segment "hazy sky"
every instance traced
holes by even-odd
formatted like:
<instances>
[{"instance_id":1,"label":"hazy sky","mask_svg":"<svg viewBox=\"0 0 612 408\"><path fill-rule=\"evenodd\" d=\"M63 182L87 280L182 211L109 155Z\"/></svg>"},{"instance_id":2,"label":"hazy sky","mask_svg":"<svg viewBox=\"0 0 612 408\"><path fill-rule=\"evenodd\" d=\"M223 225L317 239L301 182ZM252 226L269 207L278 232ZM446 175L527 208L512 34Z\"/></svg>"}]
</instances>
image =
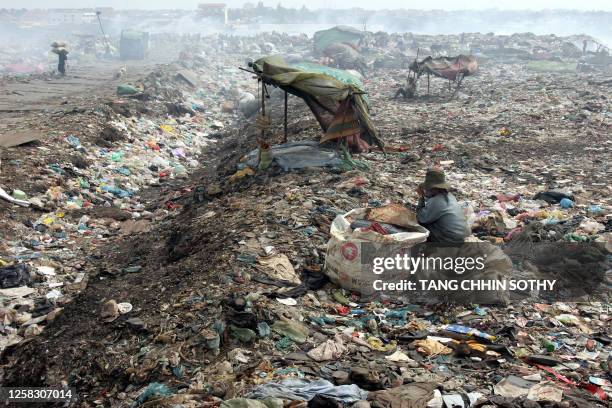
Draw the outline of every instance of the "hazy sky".
<instances>
[{"instance_id":1,"label":"hazy sky","mask_svg":"<svg viewBox=\"0 0 612 408\"><path fill-rule=\"evenodd\" d=\"M368 9L397 8L429 9L434 8L445 9L485 9L494 7L500 9L539 9L554 8L586 10L601 10L612 11L612 0L474 0L438 0L431 3L420 0L351 0L264 0L264 4L268 6L276 6L279 2L285 6L300 7L305 4L310 8L322 8L326 7L337 8L359 7ZM111 6L117 8L184 8L189 9L196 8L198 3L207 2L203 0L87 0L0 0L0 8L43 8ZM239 7L246 2L243 0L209 0L209 2L224 2L232 7ZM251 0L255 4L258 0Z\"/></svg>"}]
</instances>

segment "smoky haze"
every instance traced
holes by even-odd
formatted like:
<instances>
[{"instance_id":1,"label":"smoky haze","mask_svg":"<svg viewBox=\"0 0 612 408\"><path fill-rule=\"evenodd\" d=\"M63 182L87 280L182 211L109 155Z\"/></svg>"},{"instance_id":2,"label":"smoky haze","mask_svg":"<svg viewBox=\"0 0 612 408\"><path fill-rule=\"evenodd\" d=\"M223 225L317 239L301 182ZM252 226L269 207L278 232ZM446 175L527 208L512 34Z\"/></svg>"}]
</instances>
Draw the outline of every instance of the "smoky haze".
<instances>
[{"instance_id":1,"label":"smoky haze","mask_svg":"<svg viewBox=\"0 0 612 408\"><path fill-rule=\"evenodd\" d=\"M572 0L498 0L494 2L487 0L438 0L434 4L411 0L381 0L374 2L367 0L355 0L349 1L335 0L283 0L281 1L263 1L266 6L275 6L279 4L285 7L301 7L305 5L309 8L328 8L339 9L356 7L367 9L420 9L433 8L445 10L472 10L483 9L518 10L522 9L529 10L556 9L612 11L612 2L608 0L586 0L582 1ZM168 9L172 8L195 9L198 4L206 1L182 0L175 0L171 2L164 0L56 0L52 1L44 0L0 0L0 8L50 8L73 7L77 8L90 7L112 7L120 9ZM241 0L227 0L223 2L230 7L242 7L245 1ZM251 1L252 4L258 1Z\"/></svg>"},{"instance_id":2,"label":"smoky haze","mask_svg":"<svg viewBox=\"0 0 612 408\"><path fill-rule=\"evenodd\" d=\"M469 33L493 33L501 36L528 32L538 35L554 34L559 36L588 35L609 46L612 42L612 1L608 0L503 0L492 2L488 0L439 0L433 3L411 0L356 0L352 1L326 0L298 0L262 1L263 7L258 7L259 1L229 0L223 1L228 7L227 22L220 18L204 23L198 10L198 4L217 2L213 0L132 0L128 1L112 0L0 0L0 19L3 9L14 8L19 10L39 8L28 15L23 13L5 13L4 24L0 20L0 41L13 44L28 42L39 45L51 38L65 37L67 33L100 36L97 19L74 27L69 24L48 24L54 13L62 17L63 10L50 10L61 8L89 9L90 15L93 8L112 7L112 11L102 11L101 20L107 34L117 37L123 29L131 28L152 33L207 34L222 32L238 35L252 35L258 32L280 32L311 35L317 31L337 25L346 25L362 30L431 35Z\"/></svg>"},{"instance_id":3,"label":"smoky haze","mask_svg":"<svg viewBox=\"0 0 612 408\"><path fill-rule=\"evenodd\" d=\"M292 34L303 33L310 35L319 30L340 24L362 29L365 21L369 31L410 32L421 34L455 34L463 32L490 32L503 35L524 32L531 32L538 35L553 34L562 36L582 34L591 35L609 45L612 39L612 0L502 0L439 0L433 3L426 3L420 0L355 0L351 1L335 0L250 0L220 0L230 8L229 21L237 27L232 27L233 33L241 35L250 35L257 31L278 31ZM225 27L212 24L203 24L196 16L199 4L217 2L213 0L129 0L1 0L0 8L32 9L113 7L115 11L113 18L102 18L109 31L115 34L126 28L134 28L151 32L204 33L224 31ZM240 12L230 11L241 9L248 3L252 8L259 3L269 9L287 8L296 10L292 15L264 15L257 21L240 21ZM126 15L126 10L151 10L150 14L135 17ZM168 10L171 14L155 14L154 10ZM308 7L309 13L297 12L303 7ZM0 35L4 32L0 26Z\"/></svg>"}]
</instances>

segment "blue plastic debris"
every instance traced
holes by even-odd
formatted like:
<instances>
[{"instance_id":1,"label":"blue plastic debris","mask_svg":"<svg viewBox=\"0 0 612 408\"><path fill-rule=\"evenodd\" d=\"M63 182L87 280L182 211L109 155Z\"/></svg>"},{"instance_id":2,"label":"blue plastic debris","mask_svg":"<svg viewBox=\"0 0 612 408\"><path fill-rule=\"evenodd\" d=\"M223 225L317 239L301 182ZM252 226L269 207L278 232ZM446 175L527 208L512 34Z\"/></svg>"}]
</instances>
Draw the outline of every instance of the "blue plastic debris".
<instances>
[{"instance_id":1,"label":"blue plastic debris","mask_svg":"<svg viewBox=\"0 0 612 408\"><path fill-rule=\"evenodd\" d=\"M120 167L115 170L116 172L125 176L130 176L131 174L131 172L129 168L125 167Z\"/></svg>"},{"instance_id":2,"label":"blue plastic debris","mask_svg":"<svg viewBox=\"0 0 612 408\"><path fill-rule=\"evenodd\" d=\"M71 135L70 135L66 137L66 141L73 147L76 149L81 148L81 143L78 137Z\"/></svg>"},{"instance_id":3,"label":"blue plastic debris","mask_svg":"<svg viewBox=\"0 0 612 408\"><path fill-rule=\"evenodd\" d=\"M474 310L475 313L480 316L484 316L488 314L488 309L486 308L476 307Z\"/></svg>"},{"instance_id":4,"label":"blue plastic debris","mask_svg":"<svg viewBox=\"0 0 612 408\"><path fill-rule=\"evenodd\" d=\"M312 316L308 318L314 323L320 326L325 326L323 325L335 323L335 319L331 317L327 316Z\"/></svg>"},{"instance_id":5,"label":"blue plastic debris","mask_svg":"<svg viewBox=\"0 0 612 408\"><path fill-rule=\"evenodd\" d=\"M491 335L480 331L476 329L464 326L454 324L450 324L446 326L445 325L444 330L457 333L464 334L471 336L477 337L491 341L495 341L496 336Z\"/></svg>"},{"instance_id":6,"label":"blue plastic debris","mask_svg":"<svg viewBox=\"0 0 612 408\"><path fill-rule=\"evenodd\" d=\"M136 400L130 407L134 408L138 407L150 399L157 397L165 397L175 394L172 390L164 384L155 382L149 384L140 396Z\"/></svg>"},{"instance_id":7,"label":"blue plastic debris","mask_svg":"<svg viewBox=\"0 0 612 408\"><path fill-rule=\"evenodd\" d=\"M257 326L258 333L260 337L267 337L269 336L271 332L271 328L269 326L266 322L259 322Z\"/></svg>"},{"instance_id":8,"label":"blue plastic debris","mask_svg":"<svg viewBox=\"0 0 612 408\"><path fill-rule=\"evenodd\" d=\"M179 366L173 367L172 370L173 374L179 379L181 379L184 375L184 366L180 365Z\"/></svg>"},{"instance_id":9,"label":"blue plastic debris","mask_svg":"<svg viewBox=\"0 0 612 408\"><path fill-rule=\"evenodd\" d=\"M567 198L563 198L560 202L560 206L565 209L566 209L570 208L574 206L574 202L571 200Z\"/></svg>"},{"instance_id":10,"label":"blue plastic debris","mask_svg":"<svg viewBox=\"0 0 612 408\"><path fill-rule=\"evenodd\" d=\"M588 213L593 214L599 214L603 212L603 210L601 206L599 205L590 205L587 210Z\"/></svg>"},{"instance_id":11,"label":"blue plastic debris","mask_svg":"<svg viewBox=\"0 0 612 408\"><path fill-rule=\"evenodd\" d=\"M304 228L299 231L304 235L309 237L310 236L314 234L317 230L315 227L311 226L308 226Z\"/></svg>"},{"instance_id":12,"label":"blue plastic debris","mask_svg":"<svg viewBox=\"0 0 612 408\"><path fill-rule=\"evenodd\" d=\"M108 192L112 194L117 197L122 198L131 197L132 193L126 190L121 189L113 186L103 186L102 189L103 191Z\"/></svg>"},{"instance_id":13,"label":"blue plastic debris","mask_svg":"<svg viewBox=\"0 0 612 408\"><path fill-rule=\"evenodd\" d=\"M55 163L53 164L49 164L48 167L57 174L64 175L66 174L64 170L59 166L60 165Z\"/></svg>"}]
</instances>

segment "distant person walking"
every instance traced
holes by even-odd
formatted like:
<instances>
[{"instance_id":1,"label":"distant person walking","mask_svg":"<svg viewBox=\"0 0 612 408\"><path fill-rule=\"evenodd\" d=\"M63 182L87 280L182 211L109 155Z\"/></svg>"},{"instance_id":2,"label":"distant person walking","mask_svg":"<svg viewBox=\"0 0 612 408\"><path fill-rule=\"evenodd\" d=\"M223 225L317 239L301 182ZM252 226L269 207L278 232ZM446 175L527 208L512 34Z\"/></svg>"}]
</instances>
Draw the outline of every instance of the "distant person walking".
<instances>
[{"instance_id":1,"label":"distant person walking","mask_svg":"<svg viewBox=\"0 0 612 408\"><path fill-rule=\"evenodd\" d=\"M58 64L58 70L61 76L65 76L66 70L67 52L62 52L58 54L59 59Z\"/></svg>"},{"instance_id":2,"label":"distant person walking","mask_svg":"<svg viewBox=\"0 0 612 408\"><path fill-rule=\"evenodd\" d=\"M66 47L65 43L56 41L51 44L52 48L52 52L58 55L58 71L61 76L65 76L66 70L66 64L68 51Z\"/></svg>"}]
</instances>

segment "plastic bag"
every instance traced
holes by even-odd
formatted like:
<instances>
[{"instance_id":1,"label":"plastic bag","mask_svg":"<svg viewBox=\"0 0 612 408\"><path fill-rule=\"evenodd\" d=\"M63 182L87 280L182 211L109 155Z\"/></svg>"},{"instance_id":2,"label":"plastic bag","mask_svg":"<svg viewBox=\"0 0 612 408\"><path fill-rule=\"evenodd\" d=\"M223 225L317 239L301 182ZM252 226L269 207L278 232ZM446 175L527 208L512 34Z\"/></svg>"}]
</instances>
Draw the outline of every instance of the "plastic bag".
<instances>
[{"instance_id":1,"label":"plastic bag","mask_svg":"<svg viewBox=\"0 0 612 408\"><path fill-rule=\"evenodd\" d=\"M418 225L413 225L410 232L382 235L372 231L353 230L350 226L353 220L367 218L367 208L357 208L343 215L338 215L332 223L330 230L331 237L327 246L327 253L324 272L333 282L338 284L345 289L371 295L374 291L373 283L382 277L373 273L370 256L382 256L408 250L415 245L426 241L429 233L425 228ZM387 273L383 279L389 280L394 278ZM410 225L407 221L406 225Z\"/></svg>"}]
</instances>

